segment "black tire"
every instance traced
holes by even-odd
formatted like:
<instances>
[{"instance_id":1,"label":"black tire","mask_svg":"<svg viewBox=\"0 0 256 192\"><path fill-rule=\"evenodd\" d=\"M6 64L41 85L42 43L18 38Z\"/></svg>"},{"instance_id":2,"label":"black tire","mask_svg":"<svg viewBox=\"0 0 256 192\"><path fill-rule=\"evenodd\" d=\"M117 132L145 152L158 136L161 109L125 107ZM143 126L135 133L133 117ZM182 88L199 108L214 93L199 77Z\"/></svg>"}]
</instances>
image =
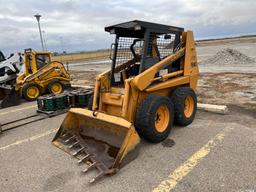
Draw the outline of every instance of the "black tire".
<instances>
[{"instance_id":1,"label":"black tire","mask_svg":"<svg viewBox=\"0 0 256 192\"><path fill-rule=\"evenodd\" d=\"M29 83L25 84L22 88L22 94L23 98L27 100L28 101L33 101L35 100L41 95L42 91L41 87L37 84L35 83ZM38 89L39 93L37 97L33 98L30 97L27 93L28 89L32 87L36 87Z\"/></svg>"},{"instance_id":2,"label":"black tire","mask_svg":"<svg viewBox=\"0 0 256 192\"><path fill-rule=\"evenodd\" d=\"M189 87L177 87L173 92L171 96L171 100L173 101L174 107L174 123L178 125L185 126L186 126L192 123L195 117L196 112L197 108L197 97L194 91ZM186 117L185 112L185 100L189 95L193 100L193 111L190 117Z\"/></svg>"},{"instance_id":3,"label":"black tire","mask_svg":"<svg viewBox=\"0 0 256 192\"><path fill-rule=\"evenodd\" d=\"M92 95L89 96L88 103L88 109L91 110L92 110L93 102L93 92Z\"/></svg>"},{"instance_id":4,"label":"black tire","mask_svg":"<svg viewBox=\"0 0 256 192\"><path fill-rule=\"evenodd\" d=\"M140 136L151 142L156 143L161 141L167 138L173 126L174 110L174 109L173 105L169 97L153 94L147 97L142 101L138 107L136 114L135 127ZM161 132L157 131L155 124L156 113L160 106L162 106L167 107L167 108L169 112L169 121L165 130Z\"/></svg>"},{"instance_id":5,"label":"black tire","mask_svg":"<svg viewBox=\"0 0 256 192\"><path fill-rule=\"evenodd\" d=\"M59 94L63 92L64 90L64 86L59 80L55 79L56 80L52 80L47 86L47 92L51 94ZM61 92L59 93L54 93L52 90L52 86L55 84L57 84L61 86Z\"/></svg>"}]
</instances>

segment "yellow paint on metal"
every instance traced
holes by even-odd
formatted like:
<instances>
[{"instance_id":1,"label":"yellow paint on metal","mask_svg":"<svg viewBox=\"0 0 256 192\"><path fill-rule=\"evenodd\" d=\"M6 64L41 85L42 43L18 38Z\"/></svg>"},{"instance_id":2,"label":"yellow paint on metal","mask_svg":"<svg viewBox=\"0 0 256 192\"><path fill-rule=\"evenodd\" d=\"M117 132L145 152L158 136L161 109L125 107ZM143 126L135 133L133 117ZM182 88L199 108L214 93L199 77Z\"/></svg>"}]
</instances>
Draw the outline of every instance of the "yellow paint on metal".
<instances>
[{"instance_id":1,"label":"yellow paint on metal","mask_svg":"<svg viewBox=\"0 0 256 192\"><path fill-rule=\"evenodd\" d=\"M63 89L61 84L57 82L53 84L51 88L52 93L56 94L60 94L63 90L61 89Z\"/></svg>"},{"instance_id":2,"label":"yellow paint on metal","mask_svg":"<svg viewBox=\"0 0 256 192\"><path fill-rule=\"evenodd\" d=\"M184 71L183 70L179 70L179 71L174 72L163 75L159 77L154 78L153 81L160 80L161 81L165 81L170 78L173 77L180 75L182 75Z\"/></svg>"},{"instance_id":3,"label":"yellow paint on metal","mask_svg":"<svg viewBox=\"0 0 256 192\"><path fill-rule=\"evenodd\" d=\"M207 156L213 148L217 146L224 138L227 132L228 132L233 129L230 128L229 129L225 129L219 132L216 136L211 139L200 149L196 152L187 160L180 166L173 171L167 178L168 179L163 180L157 187L153 189L153 192L168 192L175 188L176 185L187 175L193 170L193 168L197 166L201 160Z\"/></svg>"},{"instance_id":4,"label":"yellow paint on metal","mask_svg":"<svg viewBox=\"0 0 256 192\"><path fill-rule=\"evenodd\" d=\"M28 88L26 92L27 96L30 98L34 99L38 97L40 93L39 89L35 86L32 86Z\"/></svg>"},{"instance_id":5,"label":"yellow paint on metal","mask_svg":"<svg viewBox=\"0 0 256 192\"><path fill-rule=\"evenodd\" d=\"M185 98L184 109L184 114L186 118L190 118L194 111L194 101L192 97L193 96L188 96Z\"/></svg>"},{"instance_id":6,"label":"yellow paint on metal","mask_svg":"<svg viewBox=\"0 0 256 192\"><path fill-rule=\"evenodd\" d=\"M171 55L167 57L153 66L143 72L135 77L132 82L135 87L141 91L142 91L148 87L152 82L154 79L156 74L160 69L162 67L167 64L172 62L175 61L183 56L185 52L185 48L182 48L174 54Z\"/></svg>"},{"instance_id":7,"label":"yellow paint on metal","mask_svg":"<svg viewBox=\"0 0 256 192\"><path fill-rule=\"evenodd\" d=\"M33 136L22 140L19 140L11 144L1 147L0 146L0 151L4 151L12 147L17 146L21 144L36 140L48 135L57 131L57 129L52 129L54 130L47 131L47 132L36 135Z\"/></svg>"},{"instance_id":8,"label":"yellow paint on metal","mask_svg":"<svg viewBox=\"0 0 256 192\"><path fill-rule=\"evenodd\" d=\"M155 127L157 131L161 133L165 131L168 126L170 117L170 113L168 108L166 107L168 106L160 106L157 111L155 115Z\"/></svg>"},{"instance_id":9,"label":"yellow paint on metal","mask_svg":"<svg viewBox=\"0 0 256 192\"><path fill-rule=\"evenodd\" d=\"M187 84L189 84L190 80L189 76L180 76L182 77L177 77L173 79L169 79L161 83L158 83L154 85L148 87L145 91L148 92L154 92L159 91L165 89L167 89L178 86L183 86Z\"/></svg>"}]
</instances>

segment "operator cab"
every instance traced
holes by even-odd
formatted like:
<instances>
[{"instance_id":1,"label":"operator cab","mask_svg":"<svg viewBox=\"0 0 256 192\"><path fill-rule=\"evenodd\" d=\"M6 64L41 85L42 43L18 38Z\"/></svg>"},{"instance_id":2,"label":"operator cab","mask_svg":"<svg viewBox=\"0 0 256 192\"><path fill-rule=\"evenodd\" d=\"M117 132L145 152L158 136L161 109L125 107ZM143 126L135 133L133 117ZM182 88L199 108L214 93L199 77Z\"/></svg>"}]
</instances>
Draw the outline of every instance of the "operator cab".
<instances>
[{"instance_id":1,"label":"operator cab","mask_svg":"<svg viewBox=\"0 0 256 192\"><path fill-rule=\"evenodd\" d=\"M48 52L36 52L31 49L25 49L25 57L26 71L28 74L32 74L36 72L43 67L50 63L51 61L50 53Z\"/></svg>"},{"instance_id":2,"label":"operator cab","mask_svg":"<svg viewBox=\"0 0 256 192\"><path fill-rule=\"evenodd\" d=\"M41 69L43 67L49 63L50 63L50 57L48 53L43 53L45 54L40 53L38 55L37 53L35 57L36 59L37 70Z\"/></svg>"},{"instance_id":3,"label":"operator cab","mask_svg":"<svg viewBox=\"0 0 256 192\"><path fill-rule=\"evenodd\" d=\"M111 46L111 54L110 59L112 60L111 75L111 86L123 86L125 79L135 76L141 73L157 63L177 50L181 45L181 36L184 29L182 28L158 24L152 23L136 20L132 21L110 26L104 29L111 34L116 34L115 41ZM169 72L177 70L180 70L180 62L179 60L163 68Z\"/></svg>"}]
</instances>

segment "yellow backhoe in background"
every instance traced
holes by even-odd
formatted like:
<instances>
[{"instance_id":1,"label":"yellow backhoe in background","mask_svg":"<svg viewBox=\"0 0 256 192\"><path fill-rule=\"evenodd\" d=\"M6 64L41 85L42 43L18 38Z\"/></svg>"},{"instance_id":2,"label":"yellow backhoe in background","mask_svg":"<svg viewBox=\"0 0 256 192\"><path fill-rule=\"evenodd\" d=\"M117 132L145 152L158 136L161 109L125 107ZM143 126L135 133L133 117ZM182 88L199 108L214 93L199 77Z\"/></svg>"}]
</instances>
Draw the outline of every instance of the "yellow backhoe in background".
<instances>
[{"instance_id":1,"label":"yellow backhoe in background","mask_svg":"<svg viewBox=\"0 0 256 192\"><path fill-rule=\"evenodd\" d=\"M23 55L24 60L23 65L21 70L17 71L16 76L16 80L8 81L4 81L0 83L0 94L1 106L2 108L12 106L18 104L20 98L22 97L29 101L35 100L41 95L46 93L59 94L66 88L70 86L70 75L66 70L63 64L57 61L51 61L51 52L36 52L31 49L25 49L24 56Z\"/></svg>"},{"instance_id":2,"label":"yellow backhoe in background","mask_svg":"<svg viewBox=\"0 0 256 192\"><path fill-rule=\"evenodd\" d=\"M47 52L35 52L30 49L26 49L24 57L25 63L25 71L17 77L15 89L20 92L20 93L25 99L30 101L38 98L41 94L48 93L59 94L63 91L65 87L70 86L70 75L66 70L63 64L57 61L51 61L51 53Z\"/></svg>"},{"instance_id":3,"label":"yellow backhoe in background","mask_svg":"<svg viewBox=\"0 0 256 192\"><path fill-rule=\"evenodd\" d=\"M167 138L173 126L173 123L184 126L189 125L194 119L197 107L197 98L195 92L199 74L193 31L186 31L182 28L146 22L136 20L107 27L104 29L111 34L115 34L116 37L111 57L112 61L112 69L99 75L96 79L94 92L89 109L72 108L68 113L56 135L53 140L53 144L71 154L79 159L79 163L85 162L89 166L83 171L86 172L93 168L99 169L99 174L89 182L94 182L103 176L112 174L127 163L136 158L141 136L150 142L160 142Z\"/></svg>"}]
</instances>

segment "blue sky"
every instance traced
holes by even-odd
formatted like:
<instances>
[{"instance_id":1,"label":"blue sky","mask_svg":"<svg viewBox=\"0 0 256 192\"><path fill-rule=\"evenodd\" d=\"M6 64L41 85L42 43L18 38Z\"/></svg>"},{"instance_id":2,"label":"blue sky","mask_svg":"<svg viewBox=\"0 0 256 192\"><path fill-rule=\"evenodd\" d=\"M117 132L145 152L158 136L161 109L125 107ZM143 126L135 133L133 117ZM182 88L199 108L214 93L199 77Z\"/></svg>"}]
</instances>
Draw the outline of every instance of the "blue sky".
<instances>
[{"instance_id":1,"label":"blue sky","mask_svg":"<svg viewBox=\"0 0 256 192\"><path fill-rule=\"evenodd\" d=\"M181 0L177 1L169 0L92 0L45 0L41 1L27 0L0 0L0 42L1 46L0 49L6 53L21 51L25 48L41 49L39 35L36 21L33 15L39 13L42 15L41 24L43 31L45 31L45 37L48 50L53 51L62 51L63 49L69 52L109 48L114 37L104 31L104 27L109 25L136 19L183 27L187 29L193 30L197 39L216 37L232 36L250 34L256 34L256 0Z\"/></svg>"}]
</instances>

